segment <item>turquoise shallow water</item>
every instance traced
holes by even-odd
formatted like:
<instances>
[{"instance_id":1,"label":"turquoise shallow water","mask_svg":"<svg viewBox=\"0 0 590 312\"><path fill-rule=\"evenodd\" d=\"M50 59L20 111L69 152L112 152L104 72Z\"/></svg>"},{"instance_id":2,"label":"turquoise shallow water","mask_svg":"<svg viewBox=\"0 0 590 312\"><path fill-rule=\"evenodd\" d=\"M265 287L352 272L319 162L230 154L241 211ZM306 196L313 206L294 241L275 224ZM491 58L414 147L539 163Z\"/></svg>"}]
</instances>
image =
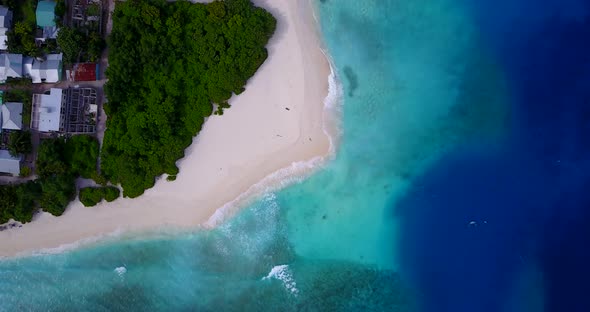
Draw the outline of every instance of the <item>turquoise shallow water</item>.
<instances>
[{"instance_id":1,"label":"turquoise shallow water","mask_svg":"<svg viewBox=\"0 0 590 312\"><path fill-rule=\"evenodd\" d=\"M309 179L280 191L267 194L215 230L130 240L111 241L65 253L0 262L0 310L106 311L110 310L165 311L273 310L286 311L410 311L424 309L437 311L437 301L426 302L442 289L428 286L452 285L462 262L446 257L443 242L407 233L427 233L445 218L445 211L462 204L452 198L435 213L408 217L413 207L420 208L440 195L431 181L450 175L439 164L452 152L469 150L469 154L494 154L501 150L516 125L514 109L508 103L515 92L513 80L501 62L500 49L492 44L489 31L475 12L489 8L475 8L460 0L388 1L325 0L317 2L323 36L343 88L341 138L333 159ZM529 286L531 280L541 280L537 270L529 268L513 282L501 285L528 296L508 296L506 306L532 306L528 298L539 298L538 285ZM471 287L477 282L470 278L466 288L449 288L449 300L455 300L470 288L474 295L486 288ZM477 213L471 212L453 220L462 231ZM446 253L465 257L466 251L455 246ZM470 180L457 191L458 199L474 180ZM423 178L428 172L438 172L432 180ZM478 171L477 165L465 165L466 170ZM484 258L480 262L493 263L496 258ZM435 234L456 233L452 228ZM439 257L444 266L436 267Z\"/></svg>"},{"instance_id":2,"label":"turquoise shallow water","mask_svg":"<svg viewBox=\"0 0 590 312\"><path fill-rule=\"evenodd\" d=\"M328 1L322 6L321 25L331 54L344 87L343 120L343 138L335 159L327 168L304 183L285 190L278 197L278 203L286 212L290 241L297 254L312 258L349 260L375 266L384 269L393 269L397 267L395 252L397 220L390 207L406 190L415 176L420 174L443 153L457 144L473 138L495 140L506 126L507 110L502 101L504 89L500 71L479 49L473 26L460 6L451 1L437 0L426 3L419 1L386 1L382 2Z\"/></svg>"}]
</instances>

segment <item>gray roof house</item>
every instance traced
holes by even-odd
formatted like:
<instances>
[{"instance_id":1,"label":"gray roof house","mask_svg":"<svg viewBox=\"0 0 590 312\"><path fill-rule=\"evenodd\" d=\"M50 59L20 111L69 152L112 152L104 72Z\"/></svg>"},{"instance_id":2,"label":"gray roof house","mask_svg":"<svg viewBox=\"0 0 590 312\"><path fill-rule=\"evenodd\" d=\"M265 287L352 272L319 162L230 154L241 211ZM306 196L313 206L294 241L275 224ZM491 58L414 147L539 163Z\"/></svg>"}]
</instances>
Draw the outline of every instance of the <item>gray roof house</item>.
<instances>
[{"instance_id":1,"label":"gray roof house","mask_svg":"<svg viewBox=\"0 0 590 312\"><path fill-rule=\"evenodd\" d=\"M23 71L23 56L20 54L10 54L6 53L4 54L0 54L0 83L5 83L8 77L17 78L21 78Z\"/></svg>"},{"instance_id":2,"label":"gray roof house","mask_svg":"<svg viewBox=\"0 0 590 312\"><path fill-rule=\"evenodd\" d=\"M8 173L13 175L14 176L18 176L20 173L20 164L21 158L19 157L15 157L11 156L9 152L6 150L0 150L0 173Z\"/></svg>"},{"instance_id":3,"label":"gray roof house","mask_svg":"<svg viewBox=\"0 0 590 312\"><path fill-rule=\"evenodd\" d=\"M8 102L2 105L0 110L1 114L2 124L2 129L13 130L22 130L22 119L23 103Z\"/></svg>"},{"instance_id":4,"label":"gray roof house","mask_svg":"<svg viewBox=\"0 0 590 312\"><path fill-rule=\"evenodd\" d=\"M6 7L4 6L0 6L0 50L7 50L7 33L10 28L12 24L12 19L13 15L11 11Z\"/></svg>"},{"instance_id":5,"label":"gray roof house","mask_svg":"<svg viewBox=\"0 0 590 312\"><path fill-rule=\"evenodd\" d=\"M23 62L24 66L23 66L25 75L30 77L33 83L53 83L61 81L62 71L62 53L58 54L50 54L46 55L44 61L40 61L31 57L25 57Z\"/></svg>"},{"instance_id":6,"label":"gray roof house","mask_svg":"<svg viewBox=\"0 0 590 312\"><path fill-rule=\"evenodd\" d=\"M0 27L9 28L11 27L12 19L12 13L8 8L4 6L0 6Z\"/></svg>"}]
</instances>

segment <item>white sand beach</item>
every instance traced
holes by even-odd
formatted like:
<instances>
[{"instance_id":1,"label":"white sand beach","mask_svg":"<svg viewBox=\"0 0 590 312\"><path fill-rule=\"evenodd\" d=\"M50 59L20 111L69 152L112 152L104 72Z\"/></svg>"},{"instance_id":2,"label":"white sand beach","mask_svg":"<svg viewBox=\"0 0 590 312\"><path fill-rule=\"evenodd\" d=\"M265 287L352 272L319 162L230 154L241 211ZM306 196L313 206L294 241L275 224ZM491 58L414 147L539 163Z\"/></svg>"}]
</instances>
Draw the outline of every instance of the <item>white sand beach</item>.
<instances>
[{"instance_id":1,"label":"white sand beach","mask_svg":"<svg viewBox=\"0 0 590 312\"><path fill-rule=\"evenodd\" d=\"M253 78L249 81L245 92L230 100L231 108L222 116L212 116L187 150L185 158L179 161L180 172L175 182L169 182L161 177L154 187L137 199L122 198L112 203L103 202L95 207L87 208L76 200L61 217L54 217L46 213L38 214L33 221L20 228L10 229L0 232L0 256L12 256L75 243L88 238L101 236L116 232L152 229L164 226L193 227L206 223L218 209L228 203L245 199L244 193L251 195L264 186L251 187L282 168L295 167L293 163L307 161L327 155L330 148L330 141L323 128L324 120L324 101L328 93L329 64L321 49L321 43L309 0L254 0L255 4L269 10L278 20L277 30L268 47L270 56ZM278 183L267 178L263 183ZM214 219L205 225L215 224Z\"/></svg>"}]
</instances>

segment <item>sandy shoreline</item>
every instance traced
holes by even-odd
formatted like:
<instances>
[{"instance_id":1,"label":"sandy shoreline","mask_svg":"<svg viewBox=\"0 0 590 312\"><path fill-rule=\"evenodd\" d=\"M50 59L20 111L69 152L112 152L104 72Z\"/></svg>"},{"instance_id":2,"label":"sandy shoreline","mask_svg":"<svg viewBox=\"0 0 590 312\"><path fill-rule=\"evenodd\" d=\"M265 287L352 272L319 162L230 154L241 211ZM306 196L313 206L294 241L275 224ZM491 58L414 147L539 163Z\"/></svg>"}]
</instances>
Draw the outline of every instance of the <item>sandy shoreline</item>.
<instances>
[{"instance_id":1,"label":"sandy shoreline","mask_svg":"<svg viewBox=\"0 0 590 312\"><path fill-rule=\"evenodd\" d=\"M102 203L92 208L83 207L78 201L71 204L65 214L57 218L45 213L36 216L33 222L26 224L21 228L0 231L0 256L13 256L75 243L94 237L106 236L111 233L156 229L168 226L182 227L213 226L242 201L270 185L279 183L289 174L303 174L330 151L330 140L324 131L324 101L328 93L329 64L321 49L321 43L313 16L312 5L309 1L275 0L253 0L255 4L268 10L278 19L277 30L268 46L269 58L249 82L244 93L229 100L232 107L222 116L212 116L187 150L185 158L179 160L180 173L173 183L160 178L156 186L137 199L120 199L112 203Z\"/></svg>"}]
</instances>

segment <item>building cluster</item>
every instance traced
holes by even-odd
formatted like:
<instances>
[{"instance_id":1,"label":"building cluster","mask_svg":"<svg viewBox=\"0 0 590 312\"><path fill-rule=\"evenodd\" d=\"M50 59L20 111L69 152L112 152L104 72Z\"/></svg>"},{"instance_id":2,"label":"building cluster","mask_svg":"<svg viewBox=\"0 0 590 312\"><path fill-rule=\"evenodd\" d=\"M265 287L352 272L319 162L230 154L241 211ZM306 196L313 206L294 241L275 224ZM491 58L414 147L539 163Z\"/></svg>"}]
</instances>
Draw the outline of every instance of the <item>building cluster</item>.
<instances>
[{"instance_id":1,"label":"building cluster","mask_svg":"<svg viewBox=\"0 0 590 312\"><path fill-rule=\"evenodd\" d=\"M30 125L23 125L23 103L17 103L9 102L2 104L0 111L0 117L3 141L7 141L7 134L11 131L22 131L25 126L38 133L42 136L55 134L60 135L92 134L96 133L96 122L98 118L97 93L94 88L70 88L66 89L52 88L47 92L40 94L32 94L31 121ZM0 149L0 174L9 174L15 176L20 175L20 163L23 157L14 157L5 149Z\"/></svg>"},{"instance_id":2,"label":"building cluster","mask_svg":"<svg viewBox=\"0 0 590 312\"><path fill-rule=\"evenodd\" d=\"M30 78L33 83L55 83L60 81L62 76L62 54L51 54L47 55L43 58L24 57L20 54L13 54L5 53L0 55L0 83L5 83L10 78Z\"/></svg>"},{"instance_id":3,"label":"building cluster","mask_svg":"<svg viewBox=\"0 0 590 312\"><path fill-rule=\"evenodd\" d=\"M69 134L91 134L96 132L96 123L98 110L97 103L97 93L95 89L91 88L70 88L66 89L52 88L45 94L34 94L32 101L32 115L30 128L35 131L48 133Z\"/></svg>"},{"instance_id":4,"label":"building cluster","mask_svg":"<svg viewBox=\"0 0 590 312\"><path fill-rule=\"evenodd\" d=\"M52 88L47 91L32 95L31 101L26 103L4 102L0 90L0 175L19 176L22 156L15 157L8 151L10 132L31 130L35 137L33 141L38 143L40 137L96 133L96 125L98 118L98 100L96 88ZM64 77L73 81L98 81L99 65L95 63L76 63L63 74L63 54L46 54L40 57L27 56L8 52L8 36L14 24L13 13L8 7L0 6L0 84L21 79L30 79L33 84L60 82ZM56 4L55 0L39 0L36 7L35 17L36 21L35 43L40 46L50 39L56 39L59 32L55 12ZM86 27L92 23L101 31L102 6L100 0L71 0L69 14L69 23L74 27ZM23 123L23 111L30 117Z\"/></svg>"},{"instance_id":5,"label":"building cluster","mask_svg":"<svg viewBox=\"0 0 590 312\"><path fill-rule=\"evenodd\" d=\"M33 83L55 83L61 80L62 74L62 54L50 54L43 57L36 58L19 54L3 53L0 56L0 83L4 83L10 78L30 78ZM38 2L36 16L38 31L36 37L36 41L41 42L49 38L55 39L58 33L58 29L55 23L55 2L47 0L42 0ZM10 29L12 22L13 13L6 7L0 6L0 50L7 50L7 33Z\"/></svg>"}]
</instances>

